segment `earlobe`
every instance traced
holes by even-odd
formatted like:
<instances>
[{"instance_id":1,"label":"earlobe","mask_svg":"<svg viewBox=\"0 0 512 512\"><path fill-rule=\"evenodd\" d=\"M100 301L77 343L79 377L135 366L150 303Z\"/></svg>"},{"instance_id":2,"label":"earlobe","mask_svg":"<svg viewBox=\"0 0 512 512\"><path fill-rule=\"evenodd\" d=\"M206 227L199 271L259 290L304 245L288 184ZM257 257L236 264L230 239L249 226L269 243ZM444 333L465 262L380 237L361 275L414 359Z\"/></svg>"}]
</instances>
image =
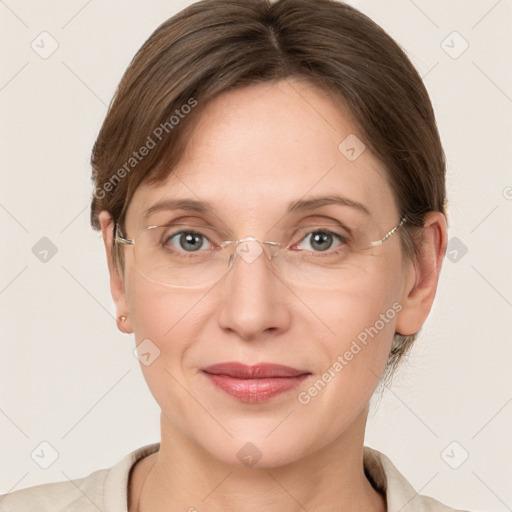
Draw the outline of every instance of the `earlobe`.
<instances>
[{"instance_id":1,"label":"earlobe","mask_svg":"<svg viewBox=\"0 0 512 512\"><path fill-rule=\"evenodd\" d=\"M405 336L414 335L420 330L427 318L434 300L447 243L447 228L445 215L436 211L428 213L425 219L422 239L417 258L411 263L410 272L405 281L402 297L402 309L397 317L396 332Z\"/></svg>"},{"instance_id":2,"label":"earlobe","mask_svg":"<svg viewBox=\"0 0 512 512\"><path fill-rule=\"evenodd\" d=\"M116 306L117 316L116 322L119 330L125 333L129 333L133 332L129 315L127 314L128 310L124 283L119 271L112 258L114 223L113 219L107 211L102 211L98 217L102 233L106 254L108 268L110 276L110 286L112 297Z\"/></svg>"},{"instance_id":3,"label":"earlobe","mask_svg":"<svg viewBox=\"0 0 512 512\"><path fill-rule=\"evenodd\" d=\"M126 330L128 329L128 319L126 315L119 315L117 318L116 323L118 328L121 332L129 334L129 333L133 332L130 326L130 330Z\"/></svg>"}]
</instances>

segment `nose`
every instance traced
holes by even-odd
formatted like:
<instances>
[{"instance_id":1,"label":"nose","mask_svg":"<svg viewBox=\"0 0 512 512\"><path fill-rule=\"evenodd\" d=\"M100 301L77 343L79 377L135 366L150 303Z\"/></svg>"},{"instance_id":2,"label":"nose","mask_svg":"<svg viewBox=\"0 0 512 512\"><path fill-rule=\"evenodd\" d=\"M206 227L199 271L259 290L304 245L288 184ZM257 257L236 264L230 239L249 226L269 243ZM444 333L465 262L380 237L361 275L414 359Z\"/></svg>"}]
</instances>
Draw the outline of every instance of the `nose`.
<instances>
[{"instance_id":1,"label":"nose","mask_svg":"<svg viewBox=\"0 0 512 512\"><path fill-rule=\"evenodd\" d=\"M235 332L245 340L251 340L285 331L290 326L290 312L287 306L286 294L290 293L286 286L278 276L262 246L252 237L247 237L238 246L233 254L233 260L231 268L220 284L221 298L218 309L218 321L221 328Z\"/></svg>"}]
</instances>

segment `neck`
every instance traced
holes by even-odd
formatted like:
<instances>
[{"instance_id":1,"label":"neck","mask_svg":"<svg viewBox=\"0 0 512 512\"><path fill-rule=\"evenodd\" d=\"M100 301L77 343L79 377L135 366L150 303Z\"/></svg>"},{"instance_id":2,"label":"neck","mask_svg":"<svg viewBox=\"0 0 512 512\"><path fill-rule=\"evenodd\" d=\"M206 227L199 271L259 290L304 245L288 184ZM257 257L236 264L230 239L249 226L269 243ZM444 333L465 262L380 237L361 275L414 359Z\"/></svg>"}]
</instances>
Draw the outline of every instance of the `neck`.
<instances>
[{"instance_id":1,"label":"neck","mask_svg":"<svg viewBox=\"0 0 512 512\"><path fill-rule=\"evenodd\" d=\"M162 438L159 451L144 458L134 468L130 484L129 512L199 512L206 510L213 512L276 512L285 509L291 512L302 512L306 510L334 510L376 512L386 512L385 498L374 489L364 474L363 460L364 429L367 411L332 443L291 463L276 467L249 467L229 465L213 458L200 447L166 423L162 414Z\"/></svg>"}]
</instances>

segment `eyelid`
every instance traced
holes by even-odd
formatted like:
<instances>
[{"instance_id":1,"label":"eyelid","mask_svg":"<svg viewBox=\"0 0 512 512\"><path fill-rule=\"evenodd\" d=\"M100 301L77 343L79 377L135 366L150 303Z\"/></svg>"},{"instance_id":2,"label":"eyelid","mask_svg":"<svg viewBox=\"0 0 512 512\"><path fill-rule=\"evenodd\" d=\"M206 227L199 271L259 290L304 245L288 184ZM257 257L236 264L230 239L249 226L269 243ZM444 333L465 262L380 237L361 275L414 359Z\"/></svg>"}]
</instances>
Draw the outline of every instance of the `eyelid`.
<instances>
[{"instance_id":1,"label":"eyelid","mask_svg":"<svg viewBox=\"0 0 512 512\"><path fill-rule=\"evenodd\" d=\"M212 234L218 235L219 239L223 241L229 239L229 233L224 228L216 227L206 222L201 220L201 224L188 221L177 221L173 220L165 223L159 223L158 225L145 227L148 229L152 227L165 228L176 228L183 227L182 231L194 231L198 230L205 229L212 232Z\"/></svg>"},{"instance_id":2,"label":"eyelid","mask_svg":"<svg viewBox=\"0 0 512 512\"><path fill-rule=\"evenodd\" d=\"M168 238L173 238L179 234L188 233L199 235L206 239L212 243L214 243L211 239L211 234L209 237L204 231L205 229L212 230L212 234L216 234L217 232L215 228L203 225L197 225L176 223L173 223L161 226L157 226L164 230L168 230L170 232L164 231L163 234Z\"/></svg>"},{"instance_id":3,"label":"eyelid","mask_svg":"<svg viewBox=\"0 0 512 512\"><path fill-rule=\"evenodd\" d=\"M304 225L298 226L294 228L292 234L293 239L299 231L304 231L304 237L313 232L318 231L327 231L332 233L338 236L348 238L353 235L352 230L339 222L334 222L330 223L316 223L309 225Z\"/></svg>"},{"instance_id":4,"label":"eyelid","mask_svg":"<svg viewBox=\"0 0 512 512\"><path fill-rule=\"evenodd\" d=\"M194 233L200 235L208 240L212 245L217 246L224 241L233 240L223 229L219 229L211 225L176 222L173 221L166 224L149 226L145 229L159 228L172 230L172 232L164 236L167 238L176 236L181 233L186 232ZM328 222L318 222L296 226L286 231L290 233L288 247L298 244L308 236L315 232L324 231L331 233L337 238L347 240L351 238L352 234L350 229L338 221L334 221ZM297 234L303 230L302 236L297 240ZM210 230L212 234L205 233L204 230ZM218 238L218 242L214 241Z\"/></svg>"},{"instance_id":5,"label":"eyelid","mask_svg":"<svg viewBox=\"0 0 512 512\"><path fill-rule=\"evenodd\" d=\"M290 242L287 248L294 247L300 247L301 243L308 237L312 236L313 233L318 232L325 232L331 234L335 238L336 238L341 245L349 241L348 237L335 231L328 229L323 229L319 226L315 228L308 230L308 232L296 242ZM307 248L302 250L308 250ZM328 251L324 251L327 253Z\"/></svg>"},{"instance_id":6,"label":"eyelid","mask_svg":"<svg viewBox=\"0 0 512 512\"><path fill-rule=\"evenodd\" d=\"M169 222L152 226L148 226L146 229L156 228L167 229L165 228L175 231L174 235L183 231L186 232L196 232L210 239L210 236L217 235L221 238L226 235L226 231L207 224L195 224L188 222ZM208 231L212 234L207 235ZM203 233L203 230L206 230L206 233Z\"/></svg>"},{"instance_id":7,"label":"eyelid","mask_svg":"<svg viewBox=\"0 0 512 512\"><path fill-rule=\"evenodd\" d=\"M301 219L297 228L297 229L313 227L321 227L328 226L337 227L346 231L350 233L356 228L355 226L351 228L349 223L348 225L346 221L347 219L344 221L336 217L315 215L311 217Z\"/></svg>"}]
</instances>

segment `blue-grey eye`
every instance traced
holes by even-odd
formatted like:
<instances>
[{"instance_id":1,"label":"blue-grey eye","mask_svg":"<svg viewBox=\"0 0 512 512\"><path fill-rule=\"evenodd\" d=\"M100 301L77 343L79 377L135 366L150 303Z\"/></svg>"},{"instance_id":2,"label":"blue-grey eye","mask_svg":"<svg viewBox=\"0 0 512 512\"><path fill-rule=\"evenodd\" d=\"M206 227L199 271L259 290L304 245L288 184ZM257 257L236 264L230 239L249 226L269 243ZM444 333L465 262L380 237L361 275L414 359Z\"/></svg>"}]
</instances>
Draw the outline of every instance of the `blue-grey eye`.
<instances>
[{"instance_id":1,"label":"blue-grey eye","mask_svg":"<svg viewBox=\"0 0 512 512\"><path fill-rule=\"evenodd\" d=\"M187 252L195 252L209 247L204 247L204 245L209 243L209 242L205 235L199 233L187 231L181 231L167 238L166 243L170 243L172 247L179 250L183 250Z\"/></svg>"},{"instance_id":2,"label":"blue-grey eye","mask_svg":"<svg viewBox=\"0 0 512 512\"><path fill-rule=\"evenodd\" d=\"M331 248L336 239L340 240L342 238L340 236L330 231L324 230L317 230L308 234L303 240L308 241L305 243L300 243L298 246L299 248L315 252L320 252L325 251Z\"/></svg>"}]
</instances>

